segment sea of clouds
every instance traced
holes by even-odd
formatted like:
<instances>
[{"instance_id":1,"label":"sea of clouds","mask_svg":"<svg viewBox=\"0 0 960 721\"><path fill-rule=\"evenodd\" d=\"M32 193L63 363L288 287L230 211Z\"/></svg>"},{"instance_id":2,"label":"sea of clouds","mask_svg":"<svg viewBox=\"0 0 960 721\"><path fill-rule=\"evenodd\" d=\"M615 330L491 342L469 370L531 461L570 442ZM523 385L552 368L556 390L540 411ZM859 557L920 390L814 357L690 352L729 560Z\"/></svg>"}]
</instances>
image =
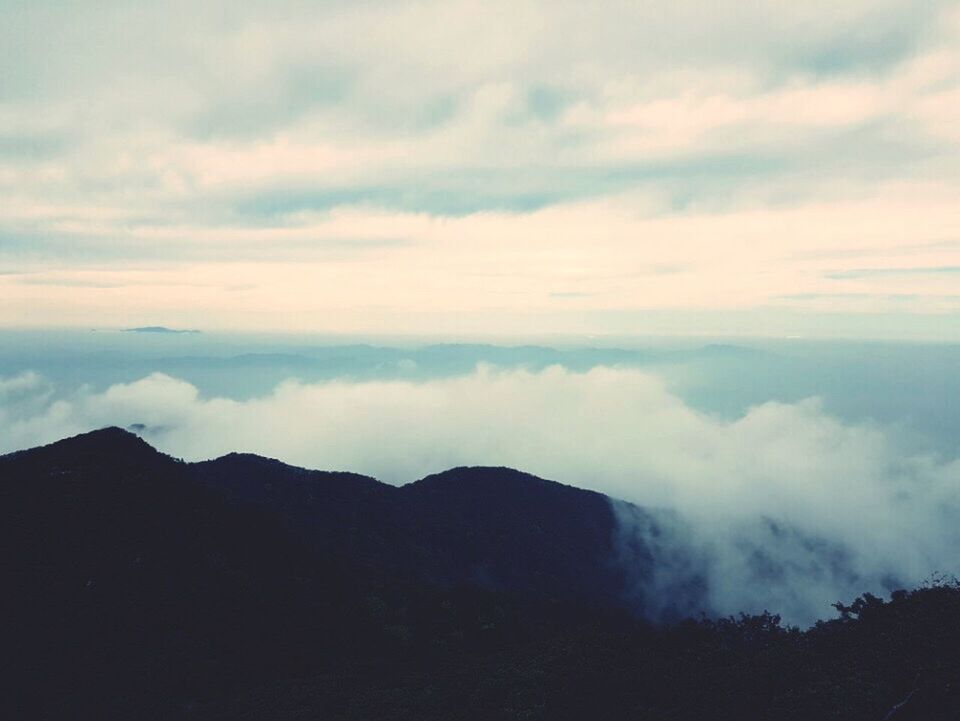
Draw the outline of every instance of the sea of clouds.
<instances>
[{"instance_id":1,"label":"sea of clouds","mask_svg":"<svg viewBox=\"0 0 960 721\"><path fill-rule=\"evenodd\" d=\"M818 399L757 405L735 419L698 412L668 390L657 376L641 370L600 367L581 373L554 366L541 371L507 370L481 366L470 375L416 382L404 380L283 382L267 395L243 401L203 396L192 384L160 373L98 392L84 387L64 396L36 372L0 379L0 452L29 447L99 427L143 425L143 437L164 452L189 460L210 458L232 451L255 452L307 467L362 472L392 483L404 483L456 465L505 465L660 510L662 531L653 547L656 573L638 575L638 590L653 615L671 605L683 608L682 589L701 583L704 611L722 614L769 609L801 625L831 615L830 603L867 591L880 592L921 583L932 575L953 573L960 532L960 461L907 450L891 427L842 421L827 413ZM629 552L640 535L649 541L649 528L627 504L614 504L619 518L622 562L640 564Z\"/></svg>"}]
</instances>

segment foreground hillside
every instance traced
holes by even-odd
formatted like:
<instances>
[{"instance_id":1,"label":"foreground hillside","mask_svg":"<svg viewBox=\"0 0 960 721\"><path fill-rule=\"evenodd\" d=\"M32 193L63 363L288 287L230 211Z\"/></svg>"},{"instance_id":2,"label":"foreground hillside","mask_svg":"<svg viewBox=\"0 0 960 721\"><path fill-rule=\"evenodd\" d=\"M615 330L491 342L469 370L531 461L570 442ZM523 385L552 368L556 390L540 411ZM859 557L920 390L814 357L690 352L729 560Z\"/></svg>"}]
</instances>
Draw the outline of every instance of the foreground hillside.
<instances>
[{"instance_id":1,"label":"foreground hillside","mask_svg":"<svg viewBox=\"0 0 960 721\"><path fill-rule=\"evenodd\" d=\"M235 454L206 463L186 464L160 454L131 433L107 429L0 458L0 562L4 575L2 632L5 717L29 719L611 719L960 719L960 588L948 583L896 594L887 603L868 595L837 608L839 617L802 633L767 615L720 621L694 620L653 628L625 603L623 570L614 561L615 523L608 498L505 469L456 469L398 489L362 476L306 471L254 456Z\"/></svg>"}]
</instances>

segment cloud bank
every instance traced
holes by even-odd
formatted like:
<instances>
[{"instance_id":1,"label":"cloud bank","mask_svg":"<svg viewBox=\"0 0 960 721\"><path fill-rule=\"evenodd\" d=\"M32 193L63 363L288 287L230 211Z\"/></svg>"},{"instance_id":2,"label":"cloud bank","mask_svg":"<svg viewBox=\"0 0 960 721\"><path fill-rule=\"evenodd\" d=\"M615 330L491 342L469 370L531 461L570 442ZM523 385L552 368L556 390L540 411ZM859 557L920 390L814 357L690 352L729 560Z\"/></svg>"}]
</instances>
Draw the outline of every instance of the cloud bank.
<instances>
[{"instance_id":1,"label":"cloud bank","mask_svg":"<svg viewBox=\"0 0 960 721\"><path fill-rule=\"evenodd\" d=\"M649 598L703 580L706 609L720 613L769 609L801 624L829 615L832 601L920 582L932 574L954 572L960 531L960 461L904 453L892 431L878 426L845 424L825 413L816 398L793 404L769 403L754 407L738 419L724 420L695 411L667 391L659 379L642 371L602 367L581 374L555 367L539 372L479 368L473 375L418 383L401 381L304 383L285 381L269 395L243 402L203 397L189 383L158 374L98 393L84 390L51 402L49 384L33 373L0 381L0 425L4 450L23 448L100 426L145 424L144 438L168 453L194 461L236 450L256 452L308 467L357 471L400 484L455 465L507 465L663 511L659 574L636 590ZM647 533L630 509L618 505L625 562L629 562L631 535Z\"/></svg>"},{"instance_id":2,"label":"cloud bank","mask_svg":"<svg viewBox=\"0 0 960 721\"><path fill-rule=\"evenodd\" d=\"M208 328L420 333L449 328L480 332L581 332L583 326L650 332L651 309L672 315L667 331L723 334L732 327L763 333L795 323L791 314L833 319L852 334L870 317L874 337L904 337L926 320L922 336L960 338L957 295L946 279L909 277L910 268L958 266L960 14L955 0L812 0L806 3L681 0L663 3L541 1L223 2L90 3L8 0L0 38L0 325L176 325ZM776 316L771 324L740 312L759 309ZM852 277L843 273L864 268L893 272ZM668 282L656 268L681 268Z\"/></svg>"}]
</instances>

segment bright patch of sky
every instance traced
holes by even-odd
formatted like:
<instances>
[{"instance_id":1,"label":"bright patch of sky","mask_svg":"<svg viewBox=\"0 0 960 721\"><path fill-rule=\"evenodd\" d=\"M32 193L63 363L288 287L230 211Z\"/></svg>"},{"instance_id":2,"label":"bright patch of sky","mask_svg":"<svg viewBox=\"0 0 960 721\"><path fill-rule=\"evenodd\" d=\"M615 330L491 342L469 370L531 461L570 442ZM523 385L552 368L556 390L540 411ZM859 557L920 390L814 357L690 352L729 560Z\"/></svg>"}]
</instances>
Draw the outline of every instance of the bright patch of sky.
<instances>
[{"instance_id":1,"label":"bright patch of sky","mask_svg":"<svg viewBox=\"0 0 960 721\"><path fill-rule=\"evenodd\" d=\"M0 325L8 327L121 327L161 325L209 329L384 334L743 334L960 340L960 3L934 0L596 2L208 2L59 2L0 0Z\"/></svg>"}]
</instances>

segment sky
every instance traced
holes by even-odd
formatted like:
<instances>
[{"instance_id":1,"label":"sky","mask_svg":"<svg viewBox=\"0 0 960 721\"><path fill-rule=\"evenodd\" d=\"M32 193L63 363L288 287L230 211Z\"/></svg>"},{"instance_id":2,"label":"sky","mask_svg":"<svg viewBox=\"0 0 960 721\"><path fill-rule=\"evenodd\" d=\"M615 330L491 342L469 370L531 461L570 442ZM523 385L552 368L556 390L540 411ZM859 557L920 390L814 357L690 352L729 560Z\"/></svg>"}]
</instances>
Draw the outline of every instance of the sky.
<instances>
[{"instance_id":1,"label":"sky","mask_svg":"<svg viewBox=\"0 0 960 721\"><path fill-rule=\"evenodd\" d=\"M960 3L932 0L585 2L509 0L421 2L154 2L0 0L0 327L50 329L160 325L216 331L287 331L299 333L529 336L536 334L706 334L960 341Z\"/></svg>"}]
</instances>

